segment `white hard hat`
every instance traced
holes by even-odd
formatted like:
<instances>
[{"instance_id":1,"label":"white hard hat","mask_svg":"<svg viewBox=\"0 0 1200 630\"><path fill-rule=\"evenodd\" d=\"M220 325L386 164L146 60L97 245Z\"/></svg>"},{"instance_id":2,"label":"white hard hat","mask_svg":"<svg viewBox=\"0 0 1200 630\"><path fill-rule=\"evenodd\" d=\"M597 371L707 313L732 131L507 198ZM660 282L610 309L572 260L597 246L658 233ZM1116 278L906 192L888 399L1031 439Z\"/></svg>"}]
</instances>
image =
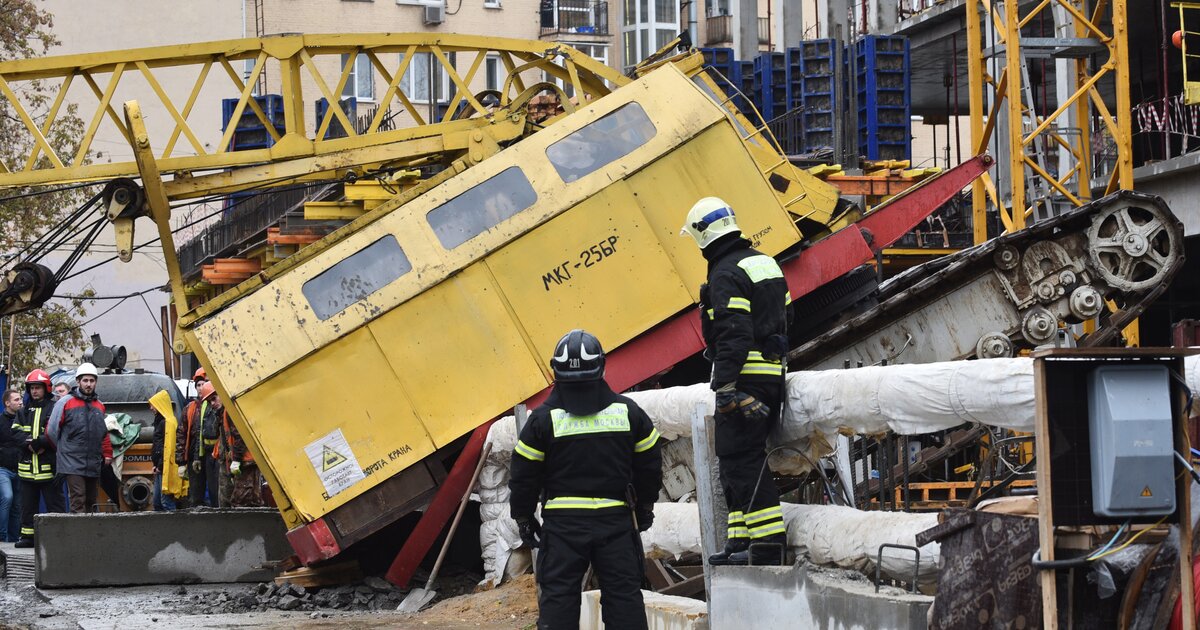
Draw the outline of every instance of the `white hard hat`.
<instances>
[{"instance_id":1,"label":"white hard hat","mask_svg":"<svg viewBox=\"0 0 1200 630\"><path fill-rule=\"evenodd\" d=\"M681 236L687 235L692 237L702 250L721 236L734 232L740 231L734 213L729 204L717 197L705 197L696 202L688 213L685 223L680 233Z\"/></svg>"},{"instance_id":2,"label":"white hard hat","mask_svg":"<svg viewBox=\"0 0 1200 630\"><path fill-rule=\"evenodd\" d=\"M86 362L78 366L75 372L75 378L78 379L82 376L89 375L98 378L99 374L95 366L92 363Z\"/></svg>"}]
</instances>

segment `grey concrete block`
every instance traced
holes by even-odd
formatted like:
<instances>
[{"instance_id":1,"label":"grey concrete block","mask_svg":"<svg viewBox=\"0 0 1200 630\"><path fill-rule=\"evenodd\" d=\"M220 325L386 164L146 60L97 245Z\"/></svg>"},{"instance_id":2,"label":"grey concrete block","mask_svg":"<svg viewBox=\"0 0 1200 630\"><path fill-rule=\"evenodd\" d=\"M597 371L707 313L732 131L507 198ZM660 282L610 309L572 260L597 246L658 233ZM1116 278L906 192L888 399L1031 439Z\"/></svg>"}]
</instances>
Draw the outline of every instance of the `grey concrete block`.
<instances>
[{"instance_id":1,"label":"grey concrete block","mask_svg":"<svg viewBox=\"0 0 1200 630\"><path fill-rule=\"evenodd\" d=\"M40 588L186 583L261 582L274 578L272 564L290 556L293 552L286 539L285 526L278 512L272 509L239 509L172 512L139 512L108 514L47 514L36 517L36 583Z\"/></svg>"},{"instance_id":2,"label":"grey concrete block","mask_svg":"<svg viewBox=\"0 0 1200 630\"><path fill-rule=\"evenodd\" d=\"M764 627L862 630L922 630L927 628L926 615L934 598L884 586L878 594L873 584L864 576L852 571L819 568L811 566L791 567L712 567L711 628L739 628L751 621L755 627Z\"/></svg>"}]
</instances>

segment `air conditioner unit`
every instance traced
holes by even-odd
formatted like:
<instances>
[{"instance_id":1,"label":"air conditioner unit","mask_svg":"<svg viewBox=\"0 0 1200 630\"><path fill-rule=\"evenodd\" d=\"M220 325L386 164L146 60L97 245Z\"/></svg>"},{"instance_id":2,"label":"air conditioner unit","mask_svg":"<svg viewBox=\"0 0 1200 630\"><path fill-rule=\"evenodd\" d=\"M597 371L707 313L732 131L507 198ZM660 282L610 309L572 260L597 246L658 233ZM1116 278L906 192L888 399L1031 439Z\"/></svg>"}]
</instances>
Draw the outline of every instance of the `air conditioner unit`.
<instances>
[{"instance_id":1,"label":"air conditioner unit","mask_svg":"<svg viewBox=\"0 0 1200 630\"><path fill-rule=\"evenodd\" d=\"M425 6L424 11L424 23L427 25L442 24L445 20L445 8L444 4L440 4L437 6Z\"/></svg>"}]
</instances>

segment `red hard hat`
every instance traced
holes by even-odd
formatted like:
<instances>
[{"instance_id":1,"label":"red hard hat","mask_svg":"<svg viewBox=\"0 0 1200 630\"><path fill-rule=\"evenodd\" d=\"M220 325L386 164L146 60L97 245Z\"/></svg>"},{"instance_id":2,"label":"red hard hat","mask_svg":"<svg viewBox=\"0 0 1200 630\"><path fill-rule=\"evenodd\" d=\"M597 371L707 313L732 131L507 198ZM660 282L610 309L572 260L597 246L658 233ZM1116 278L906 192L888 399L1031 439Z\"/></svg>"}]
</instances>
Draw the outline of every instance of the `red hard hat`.
<instances>
[{"instance_id":1,"label":"red hard hat","mask_svg":"<svg viewBox=\"0 0 1200 630\"><path fill-rule=\"evenodd\" d=\"M200 400L204 400L215 394L215 387L209 380L199 386L198 393Z\"/></svg>"},{"instance_id":2,"label":"red hard hat","mask_svg":"<svg viewBox=\"0 0 1200 630\"><path fill-rule=\"evenodd\" d=\"M42 369L35 369L26 376L25 383L27 387L33 384L42 384L46 389L46 391L50 391L52 385L50 375Z\"/></svg>"},{"instance_id":3,"label":"red hard hat","mask_svg":"<svg viewBox=\"0 0 1200 630\"><path fill-rule=\"evenodd\" d=\"M198 379L203 378L207 380L206 372L205 368L201 367L195 371L192 381L194 381Z\"/></svg>"}]
</instances>

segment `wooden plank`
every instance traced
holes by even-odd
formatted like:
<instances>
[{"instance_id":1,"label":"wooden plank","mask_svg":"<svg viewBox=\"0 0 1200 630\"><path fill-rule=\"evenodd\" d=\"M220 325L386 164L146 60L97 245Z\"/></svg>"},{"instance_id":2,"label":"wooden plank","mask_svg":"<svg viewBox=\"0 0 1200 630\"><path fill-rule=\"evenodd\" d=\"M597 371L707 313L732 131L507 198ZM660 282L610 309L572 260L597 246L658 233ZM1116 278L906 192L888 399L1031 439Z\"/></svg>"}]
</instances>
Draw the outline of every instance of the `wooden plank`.
<instances>
[{"instance_id":1,"label":"wooden plank","mask_svg":"<svg viewBox=\"0 0 1200 630\"><path fill-rule=\"evenodd\" d=\"M679 582L659 591L660 594L686 597L691 597L703 592L705 587L704 575L700 574Z\"/></svg>"},{"instance_id":2,"label":"wooden plank","mask_svg":"<svg viewBox=\"0 0 1200 630\"><path fill-rule=\"evenodd\" d=\"M1038 508L1039 512L1038 524L1040 556L1042 560L1054 560L1054 532L1052 502L1052 491L1050 470L1051 458L1049 420L1046 385L1045 360L1040 357L1034 360L1036 477L1039 490ZM1058 610L1056 576L1055 570L1042 570L1040 574L1042 593L1043 616L1042 627L1046 630L1058 630Z\"/></svg>"},{"instance_id":3,"label":"wooden plank","mask_svg":"<svg viewBox=\"0 0 1200 630\"><path fill-rule=\"evenodd\" d=\"M348 561L332 565L313 568L303 567L281 573L274 581L277 585L289 584L306 588L346 584L362 579L362 574L357 561Z\"/></svg>"},{"instance_id":4,"label":"wooden plank","mask_svg":"<svg viewBox=\"0 0 1200 630\"><path fill-rule=\"evenodd\" d=\"M645 576L655 591L661 592L674 584L674 580L668 575L659 559L650 559L645 564Z\"/></svg>"}]
</instances>

